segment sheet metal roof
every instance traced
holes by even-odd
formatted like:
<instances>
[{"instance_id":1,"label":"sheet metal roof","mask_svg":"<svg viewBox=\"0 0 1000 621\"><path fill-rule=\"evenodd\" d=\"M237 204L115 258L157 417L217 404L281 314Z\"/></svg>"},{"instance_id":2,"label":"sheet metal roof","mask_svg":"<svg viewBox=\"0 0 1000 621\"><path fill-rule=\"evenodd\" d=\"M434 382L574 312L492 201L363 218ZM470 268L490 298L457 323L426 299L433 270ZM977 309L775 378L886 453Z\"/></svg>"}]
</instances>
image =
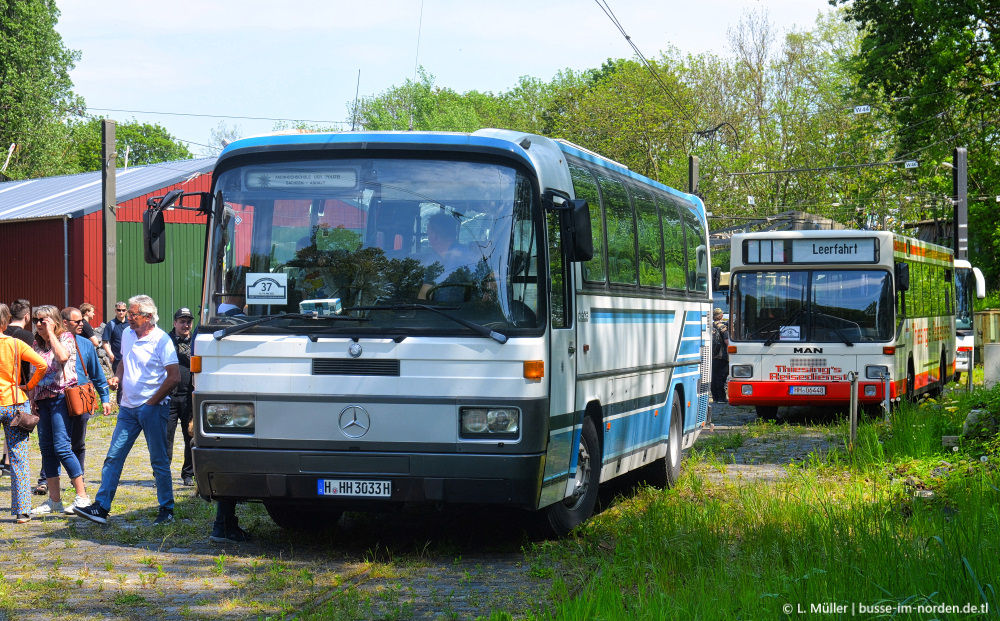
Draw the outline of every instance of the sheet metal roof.
<instances>
[{"instance_id":1,"label":"sheet metal roof","mask_svg":"<svg viewBox=\"0 0 1000 621\"><path fill-rule=\"evenodd\" d=\"M72 175L4 182L0 184L0 221L70 217L78 218L101 209L102 204L101 187L101 171ZM210 172L217 158L210 157L131 167L126 170L117 169L116 180L117 204L164 187L178 183L196 175Z\"/></svg>"}]
</instances>

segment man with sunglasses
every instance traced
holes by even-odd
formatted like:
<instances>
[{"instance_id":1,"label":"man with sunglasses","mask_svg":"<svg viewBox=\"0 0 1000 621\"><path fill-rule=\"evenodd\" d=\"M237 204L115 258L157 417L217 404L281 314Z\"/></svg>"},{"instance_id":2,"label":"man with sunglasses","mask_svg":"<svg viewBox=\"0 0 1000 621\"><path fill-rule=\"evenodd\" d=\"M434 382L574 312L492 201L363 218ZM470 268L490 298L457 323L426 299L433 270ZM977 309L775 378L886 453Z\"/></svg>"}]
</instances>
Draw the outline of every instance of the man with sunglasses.
<instances>
[{"instance_id":1,"label":"man with sunglasses","mask_svg":"<svg viewBox=\"0 0 1000 621\"><path fill-rule=\"evenodd\" d=\"M155 304L149 296L139 295L130 298L126 315L130 328L123 336L122 343L123 356L115 377L110 381L123 395L116 425L102 470L100 487L92 505L83 508L75 507L76 515L105 525L117 490L125 461L139 435L144 434L153 471L159 510L153 526L169 524L173 521L174 496L166 438L170 395L181 379L176 350L169 336L156 325L159 318Z\"/></svg>"},{"instance_id":2,"label":"man with sunglasses","mask_svg":"<svg viewBox=\"0 0 1000 621\"><path fill-rule=\"evenodd\" d=\"M121 357L121 346L122 336L124 332L129 326L126 316L127 308L125 301L119 301L115 303L115 317L106 323L102 333L102 346L107 354L108 358L111 362L113 371L117 372ZM116 390L116 404L120 406L121 400L121 390Z\"/></svg>"}]
</instances>

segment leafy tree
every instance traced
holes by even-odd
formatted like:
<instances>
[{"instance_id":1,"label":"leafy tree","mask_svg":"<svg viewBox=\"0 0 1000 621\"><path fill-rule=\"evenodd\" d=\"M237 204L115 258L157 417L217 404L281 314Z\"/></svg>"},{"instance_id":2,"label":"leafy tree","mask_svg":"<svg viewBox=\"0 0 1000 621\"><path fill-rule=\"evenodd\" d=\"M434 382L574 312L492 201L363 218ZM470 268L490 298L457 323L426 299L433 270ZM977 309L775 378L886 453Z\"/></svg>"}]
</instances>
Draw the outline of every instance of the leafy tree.
<instances>
[{"instance_id":1,"label":"leafy tree","mask_svg":"<svg viewBox=\"0 0 1000 621\"><path fill-rule=\"evenodd\" d=\"M134 166L193 158L192 154L186 145L176 140L163 126L156 124L140 123L136 119L116 124L115 135L116 167L125 167L126 152L128 156L128 165ZM92 171L101 169L101 118L91 118L83 121L70 122L69 126L79 171Z\"/></svg>"},{"instance_id":2,"label":"leafy tree","mask_svg":"<svg viewBox=\"0 0 1000 621\"><path fill-rule=\"evenodd\" d=\"M363 98L351 112L351 118L356 118L360 126L367 130L463 131L470 132L483 127L473 101L475 93L463 96L450 89L434 87L434 78L421 67L418 72L419 78L416 82L408 80L400 87L393 87L379 95Z\"/></svg>"},{"instance_id":3,"label":"leafy tree","mask_svg":"<svg viewBox=\"0 0 1000 621\"><path fill-rule=\"evenodd\" d=\"M5 152L11 143L18 145L5 173L12 178L24 178L72 172L73 154L65 148L67 133L63 118L83 105L82 100L72 93L69 72L80 57L79 52L66 49L59 34L55 30L59 12L53 0L0 0L0 144Z\"/></svg>"},{"instance_id":4,"label":"leafy tree","mask_svg":"<svg viewBox=\"0 0 1000 621\"><path fill-rule=\"evenodd\" d=\"M950 174L940 168L940 163L948 161L955 146L965 146L969 149L970 233L970 259L984 269L994 283L1000 275L1000 217L992 197L1000 193L1000 142L996 140L1000 116L996 114L1000 101L1000 13L994 0L954 0L947 2L929 2L918 0L831 0L831 4L844 4L847 17L861 34L861 45L852 62L859 88L868 90L872 98L880 98L895 120L896 157L920 160L920 172L910 176L908 192L903 193L919 206L951 194ZM976 200L978 196L989 195L989 200Z\"/></svg>"}]
</instances>

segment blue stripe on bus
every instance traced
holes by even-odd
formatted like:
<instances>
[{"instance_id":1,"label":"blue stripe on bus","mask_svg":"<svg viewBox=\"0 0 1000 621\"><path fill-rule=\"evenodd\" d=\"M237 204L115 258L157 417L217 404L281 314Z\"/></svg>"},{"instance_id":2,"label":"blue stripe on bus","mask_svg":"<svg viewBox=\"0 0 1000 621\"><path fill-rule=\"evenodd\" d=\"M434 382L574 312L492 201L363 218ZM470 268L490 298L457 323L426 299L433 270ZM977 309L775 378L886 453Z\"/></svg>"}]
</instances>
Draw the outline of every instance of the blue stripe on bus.
<instances>
[{"instance_id":1,"label":"blue stripe on bus","mask_svg":"<svg viewBox=\"0 0 1000 621\"><path fill-rule=\"evenodd\" d=\"M696 337L700 338L702 331L702 324L699 322L689 322L684 325L683 338L689 338Z\"/></svg>"},{"instance_id":2,"label":"blue stripe on bus","mask_svg":"<svg viewBox=\"0 0 1000 621\"><path fill-rule=\"evenodd\" d=\"M591 323L673 323L675 318L674 311L623 310L622 310L602 309L591 309Z\"/></svg>"}]
</instances>

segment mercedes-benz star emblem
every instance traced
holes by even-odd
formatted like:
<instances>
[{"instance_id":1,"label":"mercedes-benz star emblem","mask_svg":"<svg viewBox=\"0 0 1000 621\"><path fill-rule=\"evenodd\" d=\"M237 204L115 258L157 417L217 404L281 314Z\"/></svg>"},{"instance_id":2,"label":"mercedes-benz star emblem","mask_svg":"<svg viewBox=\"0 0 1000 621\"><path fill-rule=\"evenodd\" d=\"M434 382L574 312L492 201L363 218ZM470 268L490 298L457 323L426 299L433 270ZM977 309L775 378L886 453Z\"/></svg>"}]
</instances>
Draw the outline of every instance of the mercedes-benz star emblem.
<instances>
[{"instance_id":1,"label":"mercedes-benz star emblem","mask_svg":"<svg viewBox=\"0 0 1000 621\"><path fill-rule=\"evenodd\" d=\"M339 421L340 430L349 438L359 438L365 435L368 431L370 427L370 418L368 413L362 406L347 406L340 414Z\"/></svg>"},{"instance_id":2,"label":"mercedes-benz star emblem","mask_svg":"<svg viewBox=\"0 0 1000 621\"><path fill-rule=\"evenodd\" d=\"M356 358L360 357L363 351L362 346L358 343L352 343L349 347L348 353L351 357Z\"/></svg>"}]
</instances>

